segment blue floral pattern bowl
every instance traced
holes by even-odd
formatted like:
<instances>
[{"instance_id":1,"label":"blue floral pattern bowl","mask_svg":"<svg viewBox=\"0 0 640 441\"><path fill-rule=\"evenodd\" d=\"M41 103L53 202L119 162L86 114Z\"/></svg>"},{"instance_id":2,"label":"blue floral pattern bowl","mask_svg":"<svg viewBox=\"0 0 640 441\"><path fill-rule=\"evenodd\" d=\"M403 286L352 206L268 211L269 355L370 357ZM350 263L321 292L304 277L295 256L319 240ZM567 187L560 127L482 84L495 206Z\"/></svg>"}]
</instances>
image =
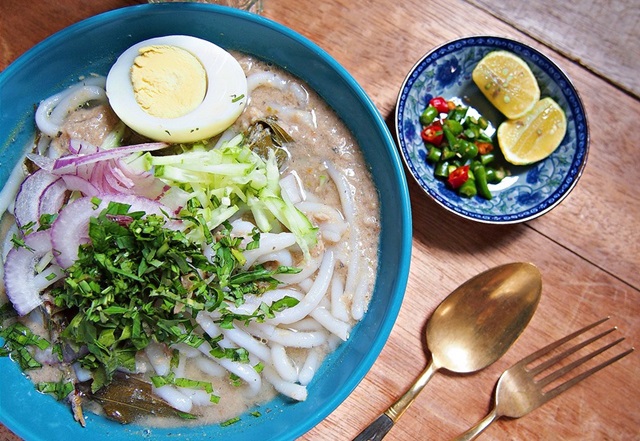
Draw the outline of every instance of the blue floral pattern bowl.
<instances>
[{"instance_id":1,"label":"blue floral pattern bowl","mask_svg":"<svg viewBox=\"0 0 640 441\"><path fill-rule=\"evenodd\" d=\"M538 51L522 43L505 38L486 36L475 36L452 41L432 50L416 63L404 81L398 96L395 119L396 130L401 154L410 173L427 194L443 207L468 219L486 223L499 224L516 223L533 219L549 211L561 202L575 186L587 161L589 142L588 126L585 112L582 102L570 80L555 63ZM476 109L496 128L505 118L489 102L473 82L471 75L476 64L488 53L495 50L507 50L517 55L527 62L540 85L541 97L551 96L565 111L567 119L567 132L560 146L546 159L528 166L515 166L504 162L509 175L499 184L490 185L493 197L490 201L479 196L462 198L443 181L434 177L433 165L426 161L426 149L420 134L421 128L419 117L431 98L436 96L461 99L463 103Z\"/></svg>"}]
</instances>

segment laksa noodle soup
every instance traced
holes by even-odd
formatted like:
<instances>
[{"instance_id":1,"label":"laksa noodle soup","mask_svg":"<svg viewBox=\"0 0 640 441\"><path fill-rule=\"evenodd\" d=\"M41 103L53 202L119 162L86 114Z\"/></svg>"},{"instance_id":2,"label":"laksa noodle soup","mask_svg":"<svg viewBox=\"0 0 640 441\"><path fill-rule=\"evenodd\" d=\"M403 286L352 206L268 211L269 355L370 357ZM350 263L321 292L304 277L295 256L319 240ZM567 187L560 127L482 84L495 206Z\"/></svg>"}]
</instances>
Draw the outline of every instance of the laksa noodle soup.
<instances>
[{"instance_id":1,"label":"laksa noodle soup","mask_svg":"<svg viewBox=\"0 0 640 441\"><path fill-rule=\"evenodd\" d=\"M160 425L232 423L244 412L281 394L295 402L307 399L307 387L326 355L349 337L350 330L365 314L375 280L380 225L378 195L355 139L334 112L303 83L281 69L242 53L229 53L209 42L186 36L168 36L140 42L121 55L106 77L92 75L38 104L35 121L38 129L33 148L16 168L2 191L3 225L4 300L2 310L2 355L13 357L39 390L70 404L74 418L84 425L83 409L123 422Z\"/></svg>"}]
</instances>

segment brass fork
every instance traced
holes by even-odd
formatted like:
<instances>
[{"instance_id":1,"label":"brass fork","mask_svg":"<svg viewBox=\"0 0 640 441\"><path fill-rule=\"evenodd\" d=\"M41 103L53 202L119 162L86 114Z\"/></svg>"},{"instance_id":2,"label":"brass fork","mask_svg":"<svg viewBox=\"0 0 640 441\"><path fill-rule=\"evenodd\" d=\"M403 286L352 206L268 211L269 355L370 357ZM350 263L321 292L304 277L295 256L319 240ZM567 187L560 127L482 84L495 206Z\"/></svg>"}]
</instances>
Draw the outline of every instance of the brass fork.
<instances>
[{"instance_id":1,"label":"brass fork","mask_svg":"<svg viewBox=\"0 0 640 441\"><path fill-rule=\"evenodd\" d=\"M539 379L540 374L551 368L565 358L618 329L613 327L570 348L548 359L533 367L529 367L533 362L550 353L555 349L606 321L607 317L585 327L537 351L523 359L504 372L497 383L492 410L472 428L457 437L454 441L468 441L474 439L481 433L493 422L503 416L514 418L522 417L594 373L631 353L634 349L633 347L595 366L548 390L544 388L582 364L625 340L622 338L605 345L582 357L565 365L543 377Z\"/></svg>"}]
</instances>

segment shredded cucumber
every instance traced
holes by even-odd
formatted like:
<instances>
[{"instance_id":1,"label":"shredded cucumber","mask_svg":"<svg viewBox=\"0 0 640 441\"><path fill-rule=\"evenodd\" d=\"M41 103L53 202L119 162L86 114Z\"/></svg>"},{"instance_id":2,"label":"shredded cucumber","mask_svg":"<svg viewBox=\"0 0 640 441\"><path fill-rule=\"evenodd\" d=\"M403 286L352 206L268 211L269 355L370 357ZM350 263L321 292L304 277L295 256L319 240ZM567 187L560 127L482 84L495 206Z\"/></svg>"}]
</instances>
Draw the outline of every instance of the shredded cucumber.
<instances>
[{"instance_id":1,"label":"shredded cucumber","mask_svg":"<svg viewBox=\"0 0 640 441\"><path fill-rule=\"evenodd\" d=\"M178 186L191 194L190 206L191 216L205 221L209 230L214 229L238 213L247 210L252 213L258 228L263 232L276 231L281 230L283 226L294 234L305 257L309 257L309 250L317 243L317 227L282 194L280 186L280 174L275 155L271 151L266 161L244 144L244 136L238 135L218 148L209 150L198 144L184 153L164 156L154 156L147 152L135 162L147 170L151 170L155 176L170 185ZM192 236L202 234L201 228L193 228L190 233L193 239L205 239Z\"/></svg>"}]
</instances>

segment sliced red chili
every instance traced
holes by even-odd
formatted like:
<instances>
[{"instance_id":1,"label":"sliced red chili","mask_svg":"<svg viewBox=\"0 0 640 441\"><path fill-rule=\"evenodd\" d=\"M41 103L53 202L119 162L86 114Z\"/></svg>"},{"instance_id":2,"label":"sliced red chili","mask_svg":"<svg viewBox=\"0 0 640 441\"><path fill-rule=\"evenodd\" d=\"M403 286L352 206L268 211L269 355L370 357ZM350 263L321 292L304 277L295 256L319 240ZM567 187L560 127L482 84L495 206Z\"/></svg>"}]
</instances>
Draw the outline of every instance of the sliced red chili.
<instances>
[{"instance_id":1,"label":"sliced red chili","mask_svg":"<svg viewBox=\"0 0 640 441\"><path fill-rule=\"evenodd\" d=\"M431 99L429 103L431 105L437 109L439 113L447 113L449 110L449 106L447 100L440 96Z\"/></svg>"},{"instance_id":2,"label":"sliced red chili","mask_svg":"<svg viewBox=\"0 0 640 441\"><path fill-rule=\"evenodd\" d=\"M452 171L449 175L447 180L450 186L455 189L459 188L463 184L469 179L469 165L465 165L457 168Z\"/></svg>"},{"instance_id":3,"label":"sliced red chili","mask_svg":"<svg viewBox=\"0 0 640 441\"><path fill-rule=\"evenodd\" d=\"M443 131L442 124L438 121L436 121L431 124L423 128L421 135L422 139L426 142L438 146L442 143L443 137Z\"/></svg>"}]
</instances>

